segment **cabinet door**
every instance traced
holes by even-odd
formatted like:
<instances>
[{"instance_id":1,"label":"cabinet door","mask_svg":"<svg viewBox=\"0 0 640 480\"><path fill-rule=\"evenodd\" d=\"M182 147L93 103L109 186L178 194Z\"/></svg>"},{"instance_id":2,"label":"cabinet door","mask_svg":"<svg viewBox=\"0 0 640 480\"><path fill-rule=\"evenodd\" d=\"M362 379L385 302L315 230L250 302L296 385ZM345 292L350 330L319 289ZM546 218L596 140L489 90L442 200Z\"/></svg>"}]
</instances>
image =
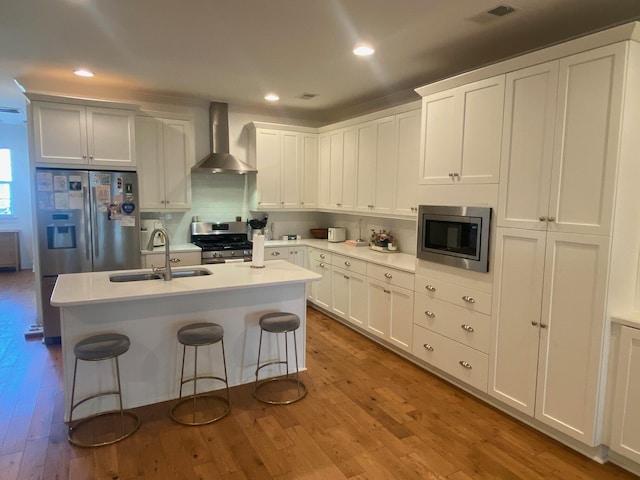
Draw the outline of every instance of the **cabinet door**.
<instances>
[{"instance_id":1,"label":"cabinet door","mask_svg":"<svg viewBox=\"0 0 640 480\"><path fill-rule=\"evenodd\" d=\"M640 463L640 411L638 407L640 403L640 330L622 326L620 340L620 354L615 389L610 448L614 451L623 455L636 463Z\"/></svg>"},{"instance_id":2,"label":"cabinet door","mask_svg":"<svg viewBox=\"0 0 640 480\"><path fill-rule=\"evenodd\" d=\"M138 178L140 194L140 208L153 211L163 210L166 206L165 201L165 183L163 124L158 118L139 116L136 119L136 154L138 161Z\"/></svg>"},{"instance_id":3,"label":"cabinet door","mask_svg":"<svg viewBox=\"0 0 640 480\"><path fill-rule=\"evenodd\" d=\"M357 158L357 131L355 127L347 129L343 132L343 144L342 189L341 209L348 210L352 210L355 208L356 194Z\"/></svg>"},{"instance_id":4,"label":"cabinet door","mask_svg":"<svg viewBox=\"0 0 640 480\"><path fill-rule=\"evenodd\" d=\"M303 164L302 178L301 207L306 208L316 208L318 205L318 189L319 181L318 177L319 173L318 158L318 136L315 134L302 134L302 166Z\"/></svg>"},{"instance_id":5,"label":"cabinet door","mask_svg":"<svg viewBox=\"0 0 640 480\"><path fill-rule=\"evenodd\" d=\"M166 209L172 209L185 210L191 207L191 174L190 170L193 162L191 122L185 120L163 119L164 182Z\"/></svg>"},{"instance_id":6,"label":"cabinet door","mask_svg":"<svg viewBox=\"0 0 640 480\"><path fill-rule=\"evenodd\" d=\"M459 99L462 103L462 110L457 121L462 122L461 155L459 161L459 167L453 171L455 181L462 183L498 183L499 177L500 157L504 103L504 88L505 76L501 75L462 87Z\"/></svg>"},{"instance_id":7,"label":"cabinet door","mask_svg":"<svg viewBox=\"0 0 640 480\"><path fill-rule=\"evenodd\" d=\"M349 307L347 320L351 323L357 326L364 327L366 323L367 315L367 282L366 277L350 272L348 273L349 279Z\"/></svg>"},{"instance_id":8,"label":"cabinet door","mask_svg":"<svg viewBox=\"0 0 640 480\"><path fill-rule=\"evenodd\" d=\"M497 226L546 230L550 189L558 74L558 62L556 61L509 73L506 77L505 111L499 197Z\"/></svg>"},{"instance_id":9,"label":"cabinet door","mask_svg":"<svg viewBox=\"0 0 640 480\"><path fill-rule=\"evenodd\" d=\"M318 185L318 206L321 208L330 208L331 169L330 148L330 138L328 134L319 136L319 149L318 168L319 172Z\"/></svg>"},{"instance_id":10,"label":"cabinet door","mask_svg":"<svg viewBox=\"0 0 640 480\"><path fill-rule=\"evenodd\" d=\"M461 124L458 119L456 95L453 89L422 98L422 107L421 139L420 150L420 175L419 179L421 184L450 184L455 166L459 164L460 153Z\"/></svg>"},{"instance_id":11,"label":"cabinet door","mask_svg":"<svg viewBox=\"0 0 640 480\"><path fill-rule=\"evenodd\" d=\"M611 230L614 184L618 151L625 62L625 44L616 45L595 49L560 60L559 69L560 75L552 176L549 216L556 220L549 224L549 230L602 235L609 235Z\"/></svg>"},{"instance_id":12,"label":"cabinet door","mask_svg":"<svg viewBox=\"0 0 640 480\"><path fill-rule=\"evenodd\" d=\"M332 272L332 294L331 311L338 316L344 319L347 319L349 315L349 278L348 273L341 269L333 267Z\"/></svg>"},{"instance_id":13,"label":"cabinet door","mask_svg":"<svg viewBox=\"0 0 640 480\"><path fill-rule=\"evenodd\" d=\"M280 195L282 208L299 208L301 200L301 181L302 165L300 161L301 157L301 139L299 134L294 132L282 132L281 137L281 174Z\"/></svg>"},{"instance_id":14,"label":"cabinet door","mask_svg":"<svg viewBox=\"0 0 640 480\"><path fill-rule=\"evenodd\" d=\"M547 237L540 337L540 344L535 415L539 420L587 445L596 446L596 422L600 389L600 376L603 359L603 342L605 323L605 292L608 273L609 241L607 237L589 236L548 232Z\"/></svg>"},{"instance_id":15,"label":"cabinet door","mask_svg":"<svg viewBox=\"0 0 640 480\"><path fill-rule=\"evenodd\" d=\"M494 318L491 343L488 393L508 405L531 416L534 415L538 361L538 353L545 252L546 233L526 230L498 228L495 246L493 303Z\"/></svg>"},{"instance_id":16,"label":"cabinet door","mask_svg":"<svg viewBox=\"0 0 640 480\"><path fill-rule=\"evenodd\" d=\"M307 260L307 251L306 247L301 246L297 246L289 249L289 254L288 261L296 265L301 267L306 268L308 263Z\"/></svg>"},{"instance_id":17,"label":"cabinet door","mask_svg":"<svg viewBox=\"0 0 640 480\"><path fill-rule=\"evenodd\" d=\"M356 210L365 211L370 211L373 207L374 199L375 177L377 142L377 126L375 122L371 122L357 126L357 168L356 191Z\"/></svg>"},{"instance_id":18,"label":"cabinet door","mask_svg":"<svg viewBox=\"0 0 640 480\"><path fill-rule=\"evenodd\" d=\"M389 342L404 350L410 352L412 347L413 335L413 313L414 293L409 290L397 287L391 287L388 294L390 303L389 334Z\"/></svg>"},{"instance_id":19,"label":"cabinet door","mask_svg":"<svg viewBox=\"0 0 640 480\"><path fill-rule=\"evenodd\" d=\"M108 166L115 168L136 166L135 152L135 113L132 111L106 108L86 107L87 129L87 140L90 164Z\"/></svg>"},{"instance_id":20,"label":"cabinet door","mask_svg":"<svg viewBox=\"0 0 640 480\"><path fill-rule=\"evenodd\" d=\"M417 187L416 176L418 172L420 145L420 110L415 110L396 116L396 167L394 176L395 186L394 213L402 215L417 215Z\"/></svg>"},{"instance_id":21,"label":"cabinet door","mask_svg":"<svg viewBox=\"0 0 640 480\"><path fill-rule=\"evenodd\" d=\"M330 160L330 188L329 206L332 208L340 208L342 203L342 189L344 176L343 171L344 145L344 133L341 131L330 133L329 138L329 146L330 152L329 156Z\"/></svg>"},{"instance_id":22,"label":"cabinet door","mask_svg":"<svg viewBox=\"0 0 640 480\"><path fill-rule=\"evenodd\" d=\"M396 121L395 116L392 116L376 121L376 140L374 188L373 195L373 211L380 213L391 213L393 208L395 193L396 153Z\"/></svg>"},{"instance_id":23,"label":"cabinet door","mask_svg":"<svg viewBox=\"0 0 640 480\"><path fill-rule=\"evenodd\" d=\"M281 208L281 199L280 195L281 187L281 133L276 131L258 129L256 132L257 167L258 171L257 178L258 208L263 209Z\"/></svg>"},{"instance_id":24,"label":"cabinet door","mask_svg":"<svg viewBox=\"0 0 640 480\"><path fill-rule=\"evenodd\" d=\"M322 279L312 283L313 301L319 306L327 310L331 309L332 282L331 271L331 266L323 262L313 261L311 264L311 270L316 273L322 275Z\"/></svg>"},{"instance_id":25,"label":"cabinet door","mask_svg":"<svg viewBox=\"0 0 640 480\"><path fill-rule=\"evenodd\" d=\"M371 279L367 279L367 288L368 310L366 329L376 336L387 339L389 334L390 299L389 294L390 292L385 284L376 280Z\"/></svg>"},{"instance_id":26,"label":"cabinet door","mask_svg":"<svg viewBox=\"0 0 640 480\"><path fill-rule=\"evenodd\" d=\"M32 112L33 116L34 140L36 163L83 164L88 164L86 115L85 106L44 102L33 102Z\"/></svg>"}]
</instances>

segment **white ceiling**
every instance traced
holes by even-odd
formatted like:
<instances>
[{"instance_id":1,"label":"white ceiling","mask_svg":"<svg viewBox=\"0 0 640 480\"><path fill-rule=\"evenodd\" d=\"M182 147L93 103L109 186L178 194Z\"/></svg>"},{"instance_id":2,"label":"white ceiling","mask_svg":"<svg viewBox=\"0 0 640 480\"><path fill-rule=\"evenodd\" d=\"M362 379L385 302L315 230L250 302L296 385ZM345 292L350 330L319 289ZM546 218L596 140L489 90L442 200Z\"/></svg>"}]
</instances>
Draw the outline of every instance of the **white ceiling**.
<instances>
[{"instance_id":1,"label":"white ceiling","mask_svg":"<svg viewBox=\"0 0 640 480\"><path fill-rule=\"evenodd\" d=\"M196 104L214 100L263 109L263 96L270 91L280 94L280 103L268 106L274 115L283 114L330 122L417 98L411 89L494 61L628 21L640 18L640 0L505 0L516 12L501 18L481 14L501 4L498 0L37 0L0 0L0 107L13 106L24 110L24 101L12 79L17 79L28 91L65 94L80 97L126 99L139 98L150 102ZM350 52L359 41L369 41L377 48L374 57L360 59ZM71 74L75 67L85 67L97 73L93 79L81 79ZM12 122L21 115L0 114L0 121ZM296 98L305 92L319 95L310 101Z\"/></svg>"}]
</instances>

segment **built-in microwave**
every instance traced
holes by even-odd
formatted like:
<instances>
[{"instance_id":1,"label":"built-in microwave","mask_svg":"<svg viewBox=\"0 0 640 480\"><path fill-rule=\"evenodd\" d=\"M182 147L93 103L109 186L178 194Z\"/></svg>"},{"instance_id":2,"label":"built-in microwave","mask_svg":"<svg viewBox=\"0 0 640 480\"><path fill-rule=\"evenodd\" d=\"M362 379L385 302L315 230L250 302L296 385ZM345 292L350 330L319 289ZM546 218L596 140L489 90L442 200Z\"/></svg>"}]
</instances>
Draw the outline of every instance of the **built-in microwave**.
<instances>
[{"instance_id":1,"label":"built-in microwave","mask_svg":"<svg viewBox=\"0 0 640 480\"><path fill-rule=\"evenodd\" d=\"M491 207L474 207L421 205L419 208L417 258L425 260L480 272L488 272L489 234L490 229Z\"/></svg>"}]
</instances>

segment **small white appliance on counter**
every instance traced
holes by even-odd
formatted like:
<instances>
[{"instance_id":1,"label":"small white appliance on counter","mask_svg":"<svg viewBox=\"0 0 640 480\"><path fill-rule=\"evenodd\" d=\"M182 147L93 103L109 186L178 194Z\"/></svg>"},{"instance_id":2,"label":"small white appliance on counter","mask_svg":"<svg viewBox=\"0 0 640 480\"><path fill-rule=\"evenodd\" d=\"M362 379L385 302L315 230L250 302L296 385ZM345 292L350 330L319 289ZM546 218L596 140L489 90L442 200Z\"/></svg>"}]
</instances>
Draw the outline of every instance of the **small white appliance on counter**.
<instances>
[{"instance_id":1,"label":"small white appliance on counter","mask_svg":"<svg viewBox=\"0 0 640 480\"><path fill-rule=\"evenodd\" d=\"M345 228L337 227L328 227L328 241L333 243L342 242L346 241L346 232Z\"/></svg>"},{"instance_id":2,"label":"small white appliance on counter","mask_svg":"<svg viewBox=\"0 0 640 480\"><path fill-rule=\"evenodd\" d=\"M146 249L152 232L157 228L164 228L163 222L159 220L141 220L140 223L141 236L140 234L141 242L141 249L145 250ZM159 233L154 238L153 247L165 246L165 239L163 234Z\"/></svg>"}]
</instances>

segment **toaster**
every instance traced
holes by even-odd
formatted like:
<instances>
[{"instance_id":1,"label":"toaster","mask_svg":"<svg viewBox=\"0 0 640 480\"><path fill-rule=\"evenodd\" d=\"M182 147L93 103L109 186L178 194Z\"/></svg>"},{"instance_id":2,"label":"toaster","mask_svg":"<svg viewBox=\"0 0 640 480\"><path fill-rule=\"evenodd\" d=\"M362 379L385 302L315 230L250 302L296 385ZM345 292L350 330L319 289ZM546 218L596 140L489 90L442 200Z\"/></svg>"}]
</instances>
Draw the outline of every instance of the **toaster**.
<instances>
[{"instance_id":1,"label":"toaster","mask_svg":"<svg viewBox=\"0 0 640 480\"><path fill-rule=\"evenodd\" d=\"M328 227L328 241L331 242L342 242L346 240L346 232L345 228L334 227L330 227L329 229Z\"/></svg>"}]
</instances>

